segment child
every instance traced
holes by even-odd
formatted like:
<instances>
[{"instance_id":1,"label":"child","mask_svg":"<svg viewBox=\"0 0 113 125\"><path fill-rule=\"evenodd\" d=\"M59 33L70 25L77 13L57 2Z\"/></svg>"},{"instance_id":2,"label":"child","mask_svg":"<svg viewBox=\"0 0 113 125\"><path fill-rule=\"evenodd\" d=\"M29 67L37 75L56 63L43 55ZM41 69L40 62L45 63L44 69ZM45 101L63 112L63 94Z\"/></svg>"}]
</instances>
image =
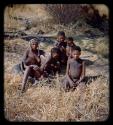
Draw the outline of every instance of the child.
<instances>
[{"instance_id":1,"label":"child","mask_svg":"<svg viewBox=\"0 0 113 125\"><path fill-rule=\"evenodd\" d=\"M25 68L24 75L22 83L22 92L24 92L25 88L25 86L27 82L29 76L34 77L38 80L40 76L41 78L41 72L39 68L41 64L40 53L38 52L40 52L38 48L39 44L37 40L38 39L31 39L30 42L30 49L27 50L24 55L22 63L24 68Z\"/></svg>"},{"instance_id":2,"label":"child","mask_svg":"<svg viewBox=\"0 0 113 125\"><path fill-rule=\"evenodd\" d=\"M60 72L60 66L61 62L60 61L60 52L58 48L52 48L51 50L51 54L47 59L43 65L41 67L41 72L42 70L45 74L43 75L48 75L46 77L50 74L56 75L55 74L57 73L55 72Z\"/></svg>"},{"instance_id":3,"label":"child","mask_svg":"<svg viewBox=\"0 0 113 125\"><path fill-rule=\"evenodd\" d=\"M62 80L62 84L61 84L65 90L69 90L71 88L73 89L74 88L84 80L85 76L85 64L83 60L81 58L80 60L81 48L78 46L74 46L72 49L72 58L68 60L67 65L67 69L65 78Z\"/></svg>"},{"instance_id":4,"label":"child","mask_svg":"<svg viewBox=\"0 0 113 125\"><path fill-rule=\"evenodd\" d=\"M59 31L57 35L57 42L55 43L55 47L57 47L60 51L61 55L60 53L61 60L61 62L63 65L67 64L67 60L66 49L67 44L65 40L65 33L63 31Z\"/></svg>"},{"instance_id":5,"label":"child","mask_svg":"<svg viewBox=\"0 0 113 125\"><path fill-rule=\"evenodd\" d=\"M68 56L68 59L71 58L72 47L75 46L76 46L73 41L73 38L72 37L68 37L67 40L66 55Z\"/></svg>"}]
</instances>

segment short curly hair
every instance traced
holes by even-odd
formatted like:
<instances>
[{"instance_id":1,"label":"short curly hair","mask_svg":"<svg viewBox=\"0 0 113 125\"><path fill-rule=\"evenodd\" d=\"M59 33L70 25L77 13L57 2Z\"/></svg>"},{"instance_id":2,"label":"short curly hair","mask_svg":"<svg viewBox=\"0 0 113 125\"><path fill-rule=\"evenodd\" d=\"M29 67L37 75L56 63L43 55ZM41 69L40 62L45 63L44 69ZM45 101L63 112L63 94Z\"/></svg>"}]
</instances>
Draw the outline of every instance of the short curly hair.
<instances>
[{"instance_id":1,"label":"short curly hair","mask_svg":"<svg viewBox=\"0 0 113 125\"><path fill-rule=\"evenodd\" d=\"M38 44L39 44L39 41L35 38L34 38L29 41L30 43L31 45L33 41L34 42Z\"/></svg>"},{"instance_id":2,"label":"short curly hair","mask_svg":"<svg viewBox=\"0 0 113 125\"><path fill-rule=\"evenodd\" d=\"M78 46L73 46L72 49L72 51L77 50L80 52L81 52L81 48Z\"/></svg>"},{"instance_id":3,"label":"short curly hair","mask_svg":"<svg viewBox=\"0 0 113 125\"><path fill-rule=\"evenodd\" d=\"M67 40L72 41L73 41L73 38L72 37L68 37Z\"/></svg>"},{"instance_id":4,"label":"short curly hair","mask_svg":"<svg viewBox=\"0 0 113 125\"><path fill-rule=\"evenodd\" d=\"M59 31L57 35L58 36L64 36L65 38L65 32L63 31Z\"/></svg>"}]
</instances>

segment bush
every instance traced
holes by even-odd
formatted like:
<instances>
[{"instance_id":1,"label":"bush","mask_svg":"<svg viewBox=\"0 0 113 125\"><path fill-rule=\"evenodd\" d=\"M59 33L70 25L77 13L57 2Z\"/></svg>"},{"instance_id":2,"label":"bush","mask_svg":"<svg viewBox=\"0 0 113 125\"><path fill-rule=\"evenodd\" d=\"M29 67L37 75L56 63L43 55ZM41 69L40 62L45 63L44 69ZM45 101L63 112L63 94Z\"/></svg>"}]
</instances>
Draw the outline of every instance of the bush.
<instances>
[{"instance_id":1,"label":"bush","mask_svg":"<svg viewBox=\"0 0 113 125\"><path fill-rule=\"evenodd\" d=\"M79 17L84 16L85 13L86 15L84 8L83 10L82 4L76 4L78 5L72 4L46 4L45 6L45 10L46 8L48 12L54 17L55 21L56 21L61 24L64 24L69 23L78 19Z\"/></svg>"}]
</instances>

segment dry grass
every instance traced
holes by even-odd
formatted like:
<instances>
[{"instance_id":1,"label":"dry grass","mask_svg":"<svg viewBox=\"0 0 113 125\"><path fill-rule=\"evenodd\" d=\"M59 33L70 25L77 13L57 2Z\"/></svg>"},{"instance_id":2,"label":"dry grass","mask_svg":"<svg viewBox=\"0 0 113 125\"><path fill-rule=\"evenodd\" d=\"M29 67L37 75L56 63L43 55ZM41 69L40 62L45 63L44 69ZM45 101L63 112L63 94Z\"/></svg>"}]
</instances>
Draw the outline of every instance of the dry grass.
<instances>
[{"instance_id":1,"label":"dry grass","mask_svg":"<svg viewBox=\"0 0 113 125\"><path fill-rule=\"evenodd\" d=\"M5 29L9 28L24 29L25 29L25 23L20 20L16 20L12 18L17 17L19 17L29 19L31 22L31 27L38 27L39 30L41 28L41 24L43 24L43 28L46 22L46 26L50 21L52 24L52 18L49 14L44 8L44 7L43 3L42 5L40 4L36 4L35 6L31 4L24 4L26 5L20 4L21 5L16 4L11 8L7 6L6 7L4 11L4 27Z\"/></svg>"},{"instance_id":2,"label":"dry grass","mask_svg":"<svg viewBox=\"0 0 113 125\"><path fill-rule=\"evenodd\" d=\"M8 120L12 121L21 121L25 120L25 121L29 120L34 121L81 121L103 121L107 119L109 114L109 90L107 82L104 78L100 78L90 84L91 85L85 86L78 86L77 90L73 91L75 92L70 92L66 93L62 91L59 90L59 87L51 88L47 86L42 86L34 87L36 88L31 87L27 90L28 91L21 96L19 96L18 87L19 83L21 82L21 78L17 77L16 76L15 82L11 83L13 78L10 74L9 78L6 74L7 80L5 80L5 116ZM56 83L59 84L59 83L56 79ZM20 117L24 117L21 120L20 119Z\"/></svg>"},{"instance_id":3,"label":"dry grass","mask_svg":"<svg viewBox=\"0 0 113 125\"><path fill-rule=\"evenodd\" d=\"M21 45L15 52L7 52L7 50L5 50L5 61L4 67L5 65L4 78L5 82L4 83L4 89L5 109L4 107L5 113L5 118L9 120L10 121L103 121L107 119L109 114L109 87L108 80L104 77L97 78L97 80L91 82L91 84L84 86L85 85L78 86L76 90L72 92L67 92L67 93L59 89L59 83L63 76L57 76L51 84L54 85L53 87L48 84L41 83L41 84L35 87L34 87L30 85L27 90L22 96L20 93L19 86L22 80L22 76L12 74L11 70L14 65L18 63L18 62L22 56L21 55L16 53L16 52L20 51L19 49L25 44L24 41L23 41L16 39L13 45L18 44ZM93 72L89 70L87 70L89 76L96 75L96 71ZM10 45L9 48L12 48L11 41L5 41L5 46ZM20 44L19 43L18 41L21 41ZM21 42L22 42L24 43L22 45Z\"/></svg>"},{"instance_id":4,"label":"dry grass","mask_svg":"<svg viewBox=\"0 0 113 125\"><path fill-rule=\"evenodd\" d=\"M22 54L22 56L25 51L29 46L29 42L27 41L25 41L21 39L15 39L17 40L13 39L15 40L5 40L4 42L5 46L4 47L5 51L14 53L18 54Z\"/></svg>"},{"instance_id":5,"label":"dry grass","mask_svg":"<svg viewBox=\"0 0 113 125\"><path fill-rule=\"evenodd\" d=\"M81 39L81 42L80 40L76 40L74 41L76 45L82 46L81 47L84 51L85 49L98 55L99 56L101 56L108 59L109 57L109 38L107 37L100 37L96 39Z\"/></svg>"},{"instance_id":6,"label":"dry grass","mask_svg":"<svg viewBox=\"0 0 113 125\"><path fill-rule=\"evenodd\" d=\"M5 105L4 109L5 113L5 118L11 121L103 121L108 119L109 113L109 81L104 75L91 82L91 84L87 85L82 85L78 86L76 90L72 92L65 92L60 90L59 83L63 76L56 76L51 84L42 83L34 87L29 84L27 91L23 94L20 94L20 88L19 86L22 80L22 76L18 75L14 75L11 71L13 66L21 61L24 52L30 44L28 42L20 39L16 39L14 40L5 40L4 43L5 52L4 53L4 101ZM34 23L34 27L27 32L31 31L30 30L35 32L40 29L46 32L50 32L62 30L61 29L65 31L67 36L74 35L77 31L79 35L78 29L74 30L74 28L68 27L61 25L52 25L40 24L37 20L40 16L41 21L45 19L46 20L48 16L46 12L40 8L39 6L35 6L31 5L19 6L18 5L11 9L7 8L4 14L5 20L5 24L4 22L5 27L15 28L20 29L25 26L18 21L13 20L10 16L17 16L15 15L26 17L30 17ZM100 44L95 44L90 46L89 41L86 41L81 44L78 39L77 44L84 48L87 47L98 50L102 53L103 49L98 47ZM103 74L102 70L98 72L96 66L93 70L88 67L87 66L86 75L90 76L94 76L98 74ZM40 47L46 51L50 51L51 47L48 43L45 47L45 45L41 44ZM98 59L96 54L89 58L92 62ZM82 51L83 57L89 53L86 51ZM90 43L93 44L94 40ZM38 23L36 28L36 22ZM97 41L100 43L100 40ZM26 11L22 11L26 9ZM106 51L107 47L104 51Z\"/></svg>"},{"instance_id":7,"label":"dry grass","mask_svg":"<svg viewBox=\"0 0 113 125\"><path fill-rule=\"evenodd\" d=\"M103 56L103 57L107 57L108 59L109 55L109 41L107 39L104 39L96 41L99 43L97 45L96 43L95 50L98 55L99 55L99 54Z\"/></svg>"},{"instance_id":8,"label":"dry grass","mask_svg":"<svg viewBox=\"0 0 113 125\"><path fill-rule=\"evenodd\" d=\"M53 24L57 24L57 20L65 23L66 21L71 23L71 19L72 21L76 20L77 17L81 16L80 17L84 15L84 16L88 14L84 11L86 10L81 10L82 4L75 6L77 5L70 5L72 4L67 5L61 4L57 6L56 4L54 5L49 4L47 7L47 4L23 4L25 5L21 4L20 5L16 4L12 7L14 8L7 7L5 8L4 13L4 24L5 30L8 26L8 28L25 29L25 25L22 21L13 19L13 17L20 17L28 19L31 21L31 28L37 28L39 30L43 30L45 32L49 32L55 29ZM98 4L95 4L93 5L95 9L99 10L100 15L101 15L105 14L108 18L109 16L109 10L106 5L101 4L97 5ZM77 11L83 14L77 14L76 13L76 11ZM85 27L82 29L84 30L87 28ZM74 16L73 16L72 11L74 14L75 12ZM90 6L89 4L86 6ZM61 12L63 13L59 13L59 11ZM74 32L75 34L75 31L71 31ZM75 14L77 15L75 17ZM48 7L48 11L47 9ZM76 31L76 28L75 29Z\"/></svg>"}]
</instances>

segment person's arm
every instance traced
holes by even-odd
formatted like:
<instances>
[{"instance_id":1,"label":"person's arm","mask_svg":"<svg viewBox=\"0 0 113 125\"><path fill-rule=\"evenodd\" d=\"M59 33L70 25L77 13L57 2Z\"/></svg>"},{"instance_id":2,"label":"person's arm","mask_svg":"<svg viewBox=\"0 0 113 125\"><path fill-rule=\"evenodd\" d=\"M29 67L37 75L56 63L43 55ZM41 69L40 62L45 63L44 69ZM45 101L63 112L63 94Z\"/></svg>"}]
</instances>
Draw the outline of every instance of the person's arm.
<instances>
[{"instance_id":1,"label":"person's arm","mask_svg":"<svg viewBox=\"0 0 113 125\"><path fill-rule=\"evenodd\" d=\"M84 60L82 63L82 72L80 78L77 82L78 84L85 78L86 68Z\"/></svg>"},{"instance_id":2,"label":"person's arm","mask_svg":"<svg viewBox=\"0 0 113 125\"><path fill-rule=\"evenodd\" d=\"M60 49L61 51L66 52L66 48L63 46L61 46Z\"/></svg>"},{"instance_id":3,"label":"person's arm","mask_svg":"<svg viewBox=\"0 0 113 125\"><path fill-rule=\"evenodd\" d=\"M68 60L67 65L66 72L66 76L70 84L70 86L72 86L73 88L74 83L70 76L69 75L70 64L70 60Z\"/></svg>"},{"instance_id":4,"label":"person's arm","mask_svg":"<svg viewBox=\"0 0 113 125\"><path fill-rule=\"evenodd\" d=\"M50 60L51 59L51 55L49 56L48 56L47 60L41 65L40 69L43 70L44 68Z\"/></svg>"},{"instance_id":5,"label":"person's arm","mask_svg":"<svg viewBox=\"0 0 113 125\"><path fill-rule=\"evenodd\" d=\"M34 54L34 56L38 63L41 63L41 60L40 55L38 55Z\"/></svg>"},{"instance_id":6,"label":"person's arm","mask_svg":"<svg viewBox=\"0 0 113 125\"><path fill-rule=\"evenodd\" d=\"M66 47L66 55L69 56L70 56L69 51L69 47Z\"/></svg>"},{"instance_id":7,"label":"person's arm","mask_svg":"<svg viewBox=\"0 0 113 125\"><path fill-rule=\"evenodd\" d=\"M28 66L26 65L29 52L29 50L27 50L24 54L22 60L23 67L26 68Z\"/></svg>"}]
</instances>

